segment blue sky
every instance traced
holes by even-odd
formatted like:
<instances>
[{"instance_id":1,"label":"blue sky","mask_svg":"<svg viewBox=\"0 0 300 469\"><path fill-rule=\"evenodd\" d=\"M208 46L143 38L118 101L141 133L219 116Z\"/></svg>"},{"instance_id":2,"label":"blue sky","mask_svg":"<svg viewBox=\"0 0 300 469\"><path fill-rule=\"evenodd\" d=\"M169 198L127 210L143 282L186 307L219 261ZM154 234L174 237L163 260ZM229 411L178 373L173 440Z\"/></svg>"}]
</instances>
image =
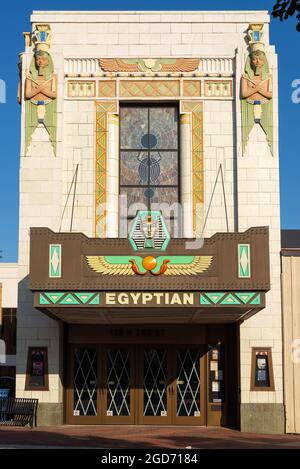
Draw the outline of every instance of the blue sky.
<instances>
[{"instance_id":1,"label":"blue sky","mask_svg":"<svg viewBox=\"0 0 300 469\"><path fill-rule=\"evenodd\" d=\"M213 0L209 1L201 0L187 0L183 3L177 0L154 0L150 3L142 1L112 1L108 9L106 2L91 0L79 1L75 0L69 1L34 1L28 0L22 1L11 0L1 4L0 79L6 82L6 104L0 104L0 139L1 145L0 200L1 219L0 234L0 247L3 251L3 262L17 262L18 229L18 188L19 168L20 110L16 99L17 91L18 73L17 69L18 55L24 48L24 42L22 32L31 30L29 20L32 10L105 10L110 9L119 10L183 10L226 10L271 10L275 0ZM280 149L281 183L281 216L282 228L300 228L299 188L300 162L299 146L300 140L300 104L294 104L291 98L293 81L300 78L300 34L295 31L295 18L287 22L271 19L271 43L275 45L279 58L279 81Z\"/></svg>"}]
</instances>

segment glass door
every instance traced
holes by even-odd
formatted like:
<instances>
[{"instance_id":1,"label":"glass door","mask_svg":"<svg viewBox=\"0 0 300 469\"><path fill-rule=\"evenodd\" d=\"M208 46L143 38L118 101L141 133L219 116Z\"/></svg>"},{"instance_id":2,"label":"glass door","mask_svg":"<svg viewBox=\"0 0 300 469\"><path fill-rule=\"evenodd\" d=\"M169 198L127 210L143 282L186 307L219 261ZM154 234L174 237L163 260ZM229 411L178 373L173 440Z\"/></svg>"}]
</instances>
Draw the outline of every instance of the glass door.
<instances>
[{"instance_id":1,"label":"glass door","mask_svg":"<svg viewBox=\"0 0 300 469\"><path fill-rule=\"evenodd\" d=\"M68 424L114 424L187 425L205 425L206 419L206 356L204 348L200 346L187 346L139 345L135 346L125 345L107 345L103 346L91 345L77 345L70 348L70 361L69 382L67 395L68 403Z\"/></svg>"},{"instance_id":2,"label":"glass door","mask_svg":"<svg viewBox=\"0 0 300 469\"><path fill-rule=\"evenodd\" d=\"M68 405L69 411L69 418L68 419L69 423L80 424L91 424L98 423L99 417L99 403L98 380L98 352L97 347L89 346L91 347L77 346L72 348L71 349L71 371L69 393L68 395L69 399Z\"/></svg>"},{"instance_id":3,"label":"glass door","mask_svg":"<svg viewBox=\"0 0 300 469\"><path fill-rule=\"evenodd\" d=\"M104 410L103 421L110 424L119 423L130 424L134 423L134 363L133 350L129 347L120 347L108 346L101 355L103 361L104 379L100 391L103 398L103 408Z\"/></svg>"},{"instance_id":4,"label":"glass door","mask_svg":"<svg viewBox=\"0 0 300 469\"><path fill-rule=\"evenodd\" d=\"M206 390L205 381L205 356L201 348L197 347L187 347L181 346L174 350L175 355L174 359L175 369L175 379L173 383L173 389L172 394L174 397L173 403L174 411L174 423L181 425L205 425L205 394Z\"/></svg>"},{"instance_id":5,"label":"glass door","mask_svg":"<svg viewBox=\"0 0 300 469\"><path fill-rule=\"evenodd\" d=\"M170 424L172 419L171 410L172 389L171 384L171 366L169 348L154 346L152 347L141 347L139 355L139 368L140 372L139 381L139 400L138 423L143 424Z\"/></svg>"}]
</instances>

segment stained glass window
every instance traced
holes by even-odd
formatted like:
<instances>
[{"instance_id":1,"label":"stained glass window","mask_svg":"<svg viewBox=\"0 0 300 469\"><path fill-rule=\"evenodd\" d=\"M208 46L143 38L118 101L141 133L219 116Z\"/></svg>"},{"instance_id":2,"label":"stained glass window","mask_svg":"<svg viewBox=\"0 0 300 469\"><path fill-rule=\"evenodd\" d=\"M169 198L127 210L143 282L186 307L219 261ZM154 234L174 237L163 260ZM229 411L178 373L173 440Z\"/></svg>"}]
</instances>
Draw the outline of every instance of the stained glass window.
<instances>
[{"instance_id":1,"label":"stained glass window","mask_svg":"<svg viewBox=\"0 0 300 469\"><path fill-rule=\"evenodd\" d=\"M154 105L128 105L120 107L120 194L127 197L128 220L135 216L138 209L156 210L161 209L164 213L164 209L157 206L163 204L173 205L179 202L179 192L178 181L179 177L178 164L178 105L171 104L162 106ZM174 218L174 216L169 217L169 210L166 218ZM137 208L137 204L144 205Z\"/></svg>"}]
</instances>

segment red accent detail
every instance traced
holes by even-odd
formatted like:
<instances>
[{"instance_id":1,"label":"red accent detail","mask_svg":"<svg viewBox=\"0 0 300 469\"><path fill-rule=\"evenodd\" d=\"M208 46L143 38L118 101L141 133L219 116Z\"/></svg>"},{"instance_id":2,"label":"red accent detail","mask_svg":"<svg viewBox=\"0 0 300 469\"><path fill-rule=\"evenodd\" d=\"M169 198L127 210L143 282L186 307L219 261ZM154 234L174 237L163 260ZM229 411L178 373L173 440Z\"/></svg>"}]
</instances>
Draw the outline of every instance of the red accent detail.
<instances>
[{"instance_id":1,"label":"red accent detail","mask_svg":"<svg viewBox=\"0 0 300 469\"><path fill-rule=\"evenodd\" d=\"M148 272L144 272L144 273L139 271L138 267L135 260L133 259L128 261L132 264L132 270L133 270L135 274L140 275L144 275Z\"/></svg>"},{"instance_id":2,"label":"red accent detail","mask_svg":"<svg viewBox=\"0 0 300 469\"><path fill-rule=\"evenodd\" d=\"M152 275L157 276L158 276L165 273L168 267L167 264L168 263L171 261L167 259L165 259L162 264L160 269L159 272L155 273L151 271L150 272Z\"/></svg>"}]
</instances>

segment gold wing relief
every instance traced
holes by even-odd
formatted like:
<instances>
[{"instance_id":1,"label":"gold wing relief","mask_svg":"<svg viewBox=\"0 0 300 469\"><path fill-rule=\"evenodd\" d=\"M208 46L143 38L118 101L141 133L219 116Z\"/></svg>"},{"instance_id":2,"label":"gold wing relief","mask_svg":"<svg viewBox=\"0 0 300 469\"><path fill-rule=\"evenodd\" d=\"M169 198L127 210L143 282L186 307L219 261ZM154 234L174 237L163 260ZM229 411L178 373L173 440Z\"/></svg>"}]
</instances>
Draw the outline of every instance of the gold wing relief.
<instances>
[{"instance_id":1,"label":"gold wing relief","mask_svg":"<svg viewBox=\"0 0 300 469\"><path fill-rule=\"evenodd\" d=\"M110 72L137 72L139 71L138 64L136 63L127 63L125 62L121 59L114 59L108 58L106 59L99 59L100 66L102 70Z\"/></svg>"},{"instance_id":2,"label":"gold wing relief","mask_svg":"<svg viewBox=\"0 0 300 469\"><path fill-rule=\"evenodd\" d=\"M189 276L201 274L209 269L213 260L213 256L160 256L156 258L147 255L144 259L140 256L86 256L87 263L93 271L101 275L123 276L142 275L149 273L155 276L165 275L170 276Z\"/></svg>"},{"instance_id":3,"label":"gold wing relief","mask_svg":"<svg viewBox=\"0 0 300 469\"><path fill-rule=\"evenodd\" d=\"M171 63L167 64L162 64L162 71L171 72L186 72L195 71L199 66L199 59L191 58L180 58L176 60L176 63L172 64Z\"/></svg>"},{"instance_id":4,"label":"gold wing relief","mask_svg":"<svg viewBox=\"0 0 300 469\"><path fill-rule=\"evenodd\" d=\"M125 276L134 275L134 270L133 272L131 263L111 263L106 260L106 256L86 256L87 263L92 270L99 274L104 275L111 275L115 276L118 275Z\"/></svg>"},{"instance_id":5,"label":"gold wing relief","mask_svg":"<svg viewBox=\"0 0 300 469\"><path fill-rule=\"evenodd\" d=\"M176 264L171 262L168 264L168 268L165 273L165 275L172 276L194 275L198 275L208 270L212 263L213 256L195 256L193 261L189 264L183 263Z\"/></svg>"},{"instance_id":6,"label":"gold wing relief","mask_svg":"<svg viewBox=\"0 0 300 469\"><path fill-rule=\"evenodd\" d=\"M139 72L146 71L181 72L188 72L195 71L199 66L200 59L194 58L163 59L140 59L136 58L128 59L103 58L98 60L102 71L113 72Z\"/></svg>"}]
</instances>

